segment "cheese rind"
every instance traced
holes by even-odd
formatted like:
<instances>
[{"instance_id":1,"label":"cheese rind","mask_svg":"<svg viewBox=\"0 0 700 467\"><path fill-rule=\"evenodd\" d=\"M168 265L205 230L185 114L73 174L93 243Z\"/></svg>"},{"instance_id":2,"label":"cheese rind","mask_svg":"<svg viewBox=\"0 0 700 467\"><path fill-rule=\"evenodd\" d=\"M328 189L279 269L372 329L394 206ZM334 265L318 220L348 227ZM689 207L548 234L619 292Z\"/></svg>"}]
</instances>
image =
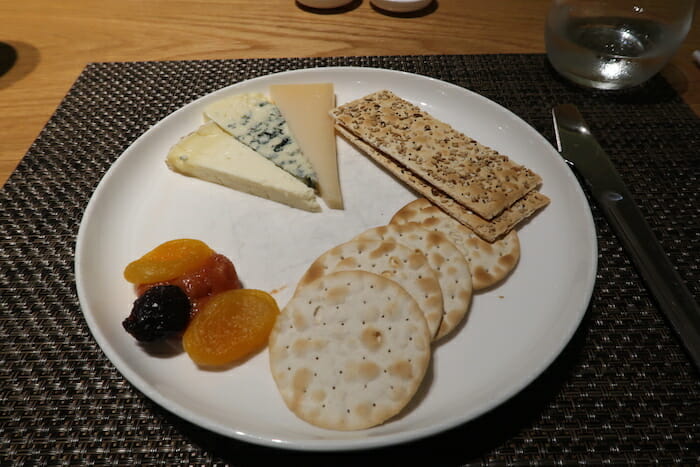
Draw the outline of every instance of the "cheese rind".
<instances>
[{"instance_id":1,"label":"cheese rind","mask_svg":"<svg viewBox=\"0 0 700 467\"><path fill-rule=\"evenodd\" d=\"M317 184L317 176L311 164L298 145L278 107L273 104L261 93L247 93L226 97L211 104L205 108L204 114L237 139L297 178L313 189Z\"/></svg>"},{"instance_id":2,"label":"cheese rind","mask_svg":"<svg viewBox=\"0 0 700 467\"><path fill-rule=\"evenodd\" d=\"M338 169L336 139L333 120L328 113L335 107L335 95L332 83L312 83L308 84L288 84L270 85L269 89L271 99L278 107L287 121L304 154L308 157L318 176L318 189L320 195L328 206L333 209L343 209L343 201L340 186Z\"/></svg>"},{"instance_id":3,"label":"cheese rind","mask_svg":"<svg viewBox=\"0 0 700 467\"><path fill-rule=\"evenodd\" d=\"M184 137L170 149L165 162L171 170L179 173L226 186L233 189L309 211L316 212L320 210L314 191L299 180L277 166L231 136L213 122L208 122L199 127L196 131Z\"/></svg>"}]
</instances>

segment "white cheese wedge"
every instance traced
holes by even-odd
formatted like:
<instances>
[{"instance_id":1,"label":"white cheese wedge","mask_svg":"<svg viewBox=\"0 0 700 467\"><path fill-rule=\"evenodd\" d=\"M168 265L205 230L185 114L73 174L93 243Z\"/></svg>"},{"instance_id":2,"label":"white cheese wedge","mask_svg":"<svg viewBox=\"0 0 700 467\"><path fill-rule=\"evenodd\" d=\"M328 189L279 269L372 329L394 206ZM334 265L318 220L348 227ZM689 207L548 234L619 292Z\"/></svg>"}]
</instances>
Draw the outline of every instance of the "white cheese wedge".
<instances>
[{"instance_id":1,"label":"white cheese wedge","mask_svg":"<svg viewBox=\"0 0 700 467\"><path fill-rule=\"evenodd\" d=\"M317 84L289 84L271 85L269 89L271 99L280 110L303 152L307 156L318 176L318 187L320 195L328 206L333 209L343 209L343 202L338 171L336 139L333 120L329 114L330 110L335 107L335 96L332 82Z\"/></svg>"},{"instance_id":2,"label":"white cheese wedge","mask_svg":"<svg viewBox=\"0 0 700 467\"><path fill-rule=\"evenodd\" d=\"M211 104L205 108L204 114L237 139L294 176L298 178L310 187L315 188L317 184L317 176L311 164L299 147L278 107L271 103L266 96L260 93L247 93L226 97Z\"/></svg>"},{"instance_id":3,"label":"white cheese wedge","mask_svg":"<svg viewBox=\"0 0 700 467\"><path fill-rule=\"evenodd\" d=\"M184 137L169 150L166 162L169 168L176 172L203 180L223 185L231 188L297 208L315 212L320 211L315 192L299 180L277 166L225 132L213 121L204 124L194 132Z\"/></svg>"}]
</instances>

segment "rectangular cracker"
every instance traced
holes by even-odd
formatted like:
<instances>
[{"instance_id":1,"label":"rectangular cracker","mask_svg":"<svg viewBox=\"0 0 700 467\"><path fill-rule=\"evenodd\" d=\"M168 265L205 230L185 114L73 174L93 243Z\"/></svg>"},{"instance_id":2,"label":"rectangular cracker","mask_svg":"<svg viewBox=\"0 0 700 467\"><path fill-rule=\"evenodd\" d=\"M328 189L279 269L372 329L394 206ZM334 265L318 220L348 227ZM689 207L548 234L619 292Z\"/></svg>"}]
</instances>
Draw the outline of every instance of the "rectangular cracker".
<instances>
[{"instance_id":1,"label":"rectangular cracker","mask_svg":"<svg viewBox=\"0 0 700 467\"><path fill-rule=\"evenodd\" d=\"M413 189L485 240L491 243L506 234L521 222L549 203L549 198L536 191L531 191L491 220L486 220L470 211L443 192L431 186L381 152L371 146L341 126L336 125L336 130L352 144Z\"/></svg>"},{"instance_id":2,"label":"rectangular cracker","mask_svg":"<svg viewBox=\"0 0 700 467\"><path fill-rule=\"evenodd\" d=\"M485 219L492 219L542 183L540 176L496 151L483 145L429 114L418 107L386 90L382 90L337 107L330 112L336 123L369 145L392 159L428 184L445 193L456 202Z\"/></svg>"}]
</instances>

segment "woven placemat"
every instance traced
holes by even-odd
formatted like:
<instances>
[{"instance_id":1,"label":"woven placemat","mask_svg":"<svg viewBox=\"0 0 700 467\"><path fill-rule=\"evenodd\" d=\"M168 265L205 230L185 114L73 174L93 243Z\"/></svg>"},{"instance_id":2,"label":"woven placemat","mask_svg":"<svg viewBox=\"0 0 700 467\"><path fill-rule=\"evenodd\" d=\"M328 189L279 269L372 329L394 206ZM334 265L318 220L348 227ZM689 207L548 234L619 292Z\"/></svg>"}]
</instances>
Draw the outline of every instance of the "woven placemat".
<instances>
[{"instance_id":1,"label":"woven placemat","mask_svg":"<svg viewBox=\"0 0 700 467\"><path fill-rule=\"evenodd\" d=\"M484 55L470 56L356 57L124 63L97 63L86 67L0 193L0 288L0 464L133 464L166 463L254 465L279 462L307 465L386 463L408 456L432 453L435 466L474 463L674 463L700 463L700 379L621 247L594 205L600 253L596 288L587 315L568 347L546 372L516 397L476 420L435 437L397 447L339 455L267 449L219 436L172 415L136 391L114 368L93 340L81 313L74 286L73 250L80 219L92 192L111 163L150 126L192 100L240 80L296 68L348 65L397 69L435 77L471 89L507 107L553 141L550 107L566 101L577 105L613 159L654 230L695 297L700 297L700 121L660 76L638 90L613 94L582 89L564 82L553 73L543 55Z\"/></svg>"}]
</instances>

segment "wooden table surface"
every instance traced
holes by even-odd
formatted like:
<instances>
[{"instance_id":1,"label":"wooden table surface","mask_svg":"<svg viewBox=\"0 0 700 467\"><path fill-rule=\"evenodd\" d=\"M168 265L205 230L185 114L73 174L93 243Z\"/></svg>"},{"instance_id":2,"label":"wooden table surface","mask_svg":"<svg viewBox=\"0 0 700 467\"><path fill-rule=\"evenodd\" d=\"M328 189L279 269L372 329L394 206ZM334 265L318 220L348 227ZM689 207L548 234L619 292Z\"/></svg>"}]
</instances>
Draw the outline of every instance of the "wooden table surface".
<instances>
[{"instance_id":1,"label":"wooden table surface","mask_svg":"<svg viewBox=\"0 0 700 467\"><path fill-rule=\"evenodd\" d=\"M543 29L549 0L439 0L422 15L406 16L387 15L373 8L368 0L358 0L346 11L321 14L300 8L293 0L32 0L1 2L0 59L0 118L0 185L5 182L82 70L90 62L122 61L381 55L520 53L544 53ZM700 115L700 68L692 62L691 52L700 48L700 28L695 27L663 73L696 113Z\"/></svg>"}]
</instances>

